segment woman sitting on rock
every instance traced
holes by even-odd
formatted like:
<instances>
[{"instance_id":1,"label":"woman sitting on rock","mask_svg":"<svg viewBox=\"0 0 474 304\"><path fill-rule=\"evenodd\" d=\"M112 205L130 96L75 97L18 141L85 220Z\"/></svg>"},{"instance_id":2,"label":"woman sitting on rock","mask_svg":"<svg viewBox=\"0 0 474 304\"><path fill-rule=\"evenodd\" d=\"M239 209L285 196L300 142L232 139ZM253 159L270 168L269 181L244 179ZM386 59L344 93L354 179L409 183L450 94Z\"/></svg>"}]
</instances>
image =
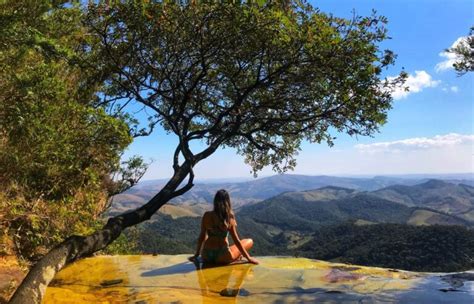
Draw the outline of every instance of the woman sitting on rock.
<instances>
[{"instance_id":1,"label":"woman sitting on rock","mask_svg":"<svg viewBox=\"0 0 474 304\"><path fill-rule=\"evenodd\" d=\"M227 191L222 189L217 192L214 198L214 207L213 211L206 212L203 216L201 226L201 231L199 236L195 255L189 258L189 260L195 262L200 254L205 263L216 264L229 264L244 257L251 263L258 264L258 261L250 256L248 251L253 245L253 239L246 239L240 240L236 229L237 225L231 205L230 197ZM235 244L229 247L228 236L229 231Z\"/></svg>"}]
</instances>

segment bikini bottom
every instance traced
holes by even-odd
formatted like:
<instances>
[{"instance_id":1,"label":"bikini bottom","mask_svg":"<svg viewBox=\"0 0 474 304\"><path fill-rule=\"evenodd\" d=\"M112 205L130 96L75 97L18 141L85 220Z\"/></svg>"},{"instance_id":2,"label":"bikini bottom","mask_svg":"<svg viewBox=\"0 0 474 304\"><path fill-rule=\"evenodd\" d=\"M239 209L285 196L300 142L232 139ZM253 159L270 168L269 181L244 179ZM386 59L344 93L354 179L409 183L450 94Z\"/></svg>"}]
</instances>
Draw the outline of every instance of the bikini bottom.
<instances>
[{"instance_id":1,"label":"bikini bottom","mask_svg":"<svg viewBox=\"0 0 474 304\"><path fill-rule=\"evenodd\" d=\"M223 247L219 248L215 248L211 249L207 248L203 249L202 255L204 260L205 261L203 262L216 264L218 261L220 256L229 252L229 247Z\"/></svg>"}]
</instances>

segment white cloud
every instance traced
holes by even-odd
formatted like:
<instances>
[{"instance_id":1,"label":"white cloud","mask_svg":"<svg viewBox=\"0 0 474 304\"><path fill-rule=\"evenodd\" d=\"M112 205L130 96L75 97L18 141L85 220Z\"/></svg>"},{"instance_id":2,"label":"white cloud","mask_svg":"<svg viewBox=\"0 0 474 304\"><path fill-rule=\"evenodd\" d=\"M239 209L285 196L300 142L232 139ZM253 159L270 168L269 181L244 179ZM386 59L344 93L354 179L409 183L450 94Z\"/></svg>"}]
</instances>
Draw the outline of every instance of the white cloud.
<instances>
[{"instance_id":1,"label":"white cloud","mask_svg":"<svg viewBox=\"0 0 474 304\"><path fill-rule=\"evenodd\" d=\"M442 88L440 89L444 92L446 92L450 91L454 93L458 93L459 91L459 87L455 86L449 86L451 87L445 86Z\"/></svg>"},{"instance_id":2,"label":"white cloud","mask_svg":"<svg viewBox=\"0 0 474 304\"><path fill-rule=\"evenodd\" d=\"M396 88L392 93L392 97L396 100L406 98L409 94L414 93L419 93L425 88L436 87L442 82L439 80L433 80L431 75L429 75L426 71L420 70L422 71L415 71L415 75L408 74L405 84L401 87ZM393 80L395 77L388 77L389 80ZM408 88L408 91L405 89Z\"/></svg>"},{"instance_id":3,"label":"white cloud","mask_svg":"<svg viewBox=\"0 0 474 304\"><path fill-rule=\"evenodd\" d=\"M356 148L342 148L342 152L334 153L332 148L328 148L307 146L302 150L297 159L298 165L293 173L313 175L377 175L400 174L433 173L433 174L461 172L474 172L474 132L469 135L451 134L432 136L425 138L413 138L385 143L381 145L360 145ZM394 147L398 148L396 152Z\"/></svg>"},{"instance_id":4,"label":"white cloud","mask_svg":"<svg viewBox=\"0 0 474 304\"><path fill-rule=\"evenodd\" d=\"M453 65L459 58L456 54L449 52L444 51L438 54L445 59L437 64L436 64L435 68L436 72L440 72L445 71L451 69L453 69ZM451 48L454 48L460 44L464 44L468 47L467 38L468 37L460 37L452 44Z\"/></svg>"},{"instance_id":5,"label":"white cloud","mask_svg":"<svg viewBox=\"0 0 474 304\"><path fill-rule=\"evenodd\" d=\"M429 173L437 174L448 173L474 172L474 135L448 134L436 136L406 139L369 145L348 146L336 142L336 146L330 148L324 145L311 144L305 143L297 157L297 165L294 171L288 172L295 174L318 175L375 175ZM249 167L245 164L242 156L238 155L233 147L219 150L208 159L198 164L195 168L196 179L210 178L221 178L252 177ZM168 165L173 153L172 144L153 151L156 161L150 167L143 180L167 178L173 175L172 167ZM149 142L151 146L158 145L162 142L149 137L137 138L143 142ZM258 176L264 176L276 174L267 166ZM143 153L143 150L134 150L129 155Z\"/></svg>"},{"instance_id":6,"label":"white cloud","mask_svg":"<svg viewBox=\"0 0 474 304\"><path fill-rule=\"evenodd\" d=\"M431 138L425 137L419 137L400 140L387 142L382 142L370 144L359 144L354 147L361 152L373 153L382 152L397 152L417 150L424 150L436 148L442 148L463 145L474 144L474 135L466 135L454 133L443 135L437 135Z\"/></svg>"}]
</instances>

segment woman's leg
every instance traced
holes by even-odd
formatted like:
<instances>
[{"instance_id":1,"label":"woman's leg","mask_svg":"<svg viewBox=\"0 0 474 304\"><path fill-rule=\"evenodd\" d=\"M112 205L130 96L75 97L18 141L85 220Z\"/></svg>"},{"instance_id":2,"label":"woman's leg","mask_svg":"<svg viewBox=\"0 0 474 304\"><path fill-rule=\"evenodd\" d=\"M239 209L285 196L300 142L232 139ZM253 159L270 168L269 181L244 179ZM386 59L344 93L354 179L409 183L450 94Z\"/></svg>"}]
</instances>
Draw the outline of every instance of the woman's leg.
<instances>
[{"instance_id":1,"label":"woman's leg","mask_svg":"<svg viewBox=\"0 0 474 304\"><path fill-rule=\"evenodd\" d=\"M225 256L226 261L222 261L225 263L231 263L237 260L242 256L238 248L235 244L231 246L230 247L230 256L228 255ZM247 251L251 249L253 245L253 240L249 238L247 239L242 239L241 242L242 245Z\"/></svg>"}]
</instances>

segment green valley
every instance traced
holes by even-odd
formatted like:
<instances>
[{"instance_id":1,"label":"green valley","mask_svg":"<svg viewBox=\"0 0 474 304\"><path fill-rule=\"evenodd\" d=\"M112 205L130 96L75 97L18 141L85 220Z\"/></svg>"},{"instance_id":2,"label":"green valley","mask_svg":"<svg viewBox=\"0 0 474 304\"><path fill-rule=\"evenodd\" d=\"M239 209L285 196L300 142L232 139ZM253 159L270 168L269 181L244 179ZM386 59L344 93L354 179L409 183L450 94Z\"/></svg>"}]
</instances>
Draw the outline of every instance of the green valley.
<instances>
[{"instance_id":1,"label":"green valley","mask_svg":"<svg viewBox=\"0 0 474 304\"><path fill-rule=\"evenodd\" d=\"M464 202L468 206L473 206L472 186L449 183L436 180L429 180L425 182L410 186L393 186L370 192L333 186L327 186L314 190L286 192L262 201L240 207L237 211L238 231L242 237L253 237L255 244L252 252L257 255L290 255L376 266L426 271L454 271L462 269L471 269L474 255L474 222L450 212L453 208L440 211L434 208L439 201ZM190 253L194 251L202 213L213 208L210 203L193 204L189 202L177 203L175 202L153 218L151 222L139 226L135 250L142 253L167 254ZM407 193L418 193L418 197L425 198L423 202L407 203L386 194L401 188Z\"/></svg>"}]
</instances>

